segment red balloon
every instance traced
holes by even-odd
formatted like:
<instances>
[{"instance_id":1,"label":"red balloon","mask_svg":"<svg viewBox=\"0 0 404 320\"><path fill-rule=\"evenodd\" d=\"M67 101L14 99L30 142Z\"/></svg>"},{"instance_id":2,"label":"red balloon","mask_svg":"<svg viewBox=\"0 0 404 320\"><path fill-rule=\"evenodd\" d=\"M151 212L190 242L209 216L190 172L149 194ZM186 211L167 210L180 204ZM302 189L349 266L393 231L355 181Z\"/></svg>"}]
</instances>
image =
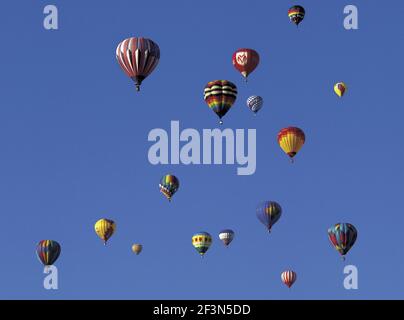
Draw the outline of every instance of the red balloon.
<instances>
[{"instance_id":1,"label":"red balloon","mask_svg":"<svg viewBox=\"0 0 404 320\"><path fill-rule=\"evenodd\" d=\"M247 82L247 78L250 73L255 70L255 69L258 65L260 60L259 55L255 50L246 48L241 48L243 49L239 49L235 52L234 53L232 58L232 62L234 66L242 75L246 80Z\"/></svg>"}]
</instances>

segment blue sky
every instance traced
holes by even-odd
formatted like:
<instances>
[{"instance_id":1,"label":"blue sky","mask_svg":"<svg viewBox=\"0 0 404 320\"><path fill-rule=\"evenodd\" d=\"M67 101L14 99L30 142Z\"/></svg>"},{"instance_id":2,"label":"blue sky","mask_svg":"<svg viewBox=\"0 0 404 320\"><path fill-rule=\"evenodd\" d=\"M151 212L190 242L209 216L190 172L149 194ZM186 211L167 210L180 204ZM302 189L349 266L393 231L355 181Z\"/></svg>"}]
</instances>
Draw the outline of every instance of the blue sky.
<instances>
[{"instance_id":1,"label":"blue sky","mask_svg":"<svg viewBox=\"0 0 404 320\"><path fill-rule=\"evenodd\" d=\"M402 83L403 29L399 19L390 13L404 8L402 2L338 1L299 1L306 10L306 17L297 30L288 20L287 9L296 2L274 1L170 1L51 1L59 8L59 31L48 31L43 28L43 8L50 2L14 0L2 3L0 25L2 39L0 85L0 212L3 225L0 237L3 253L0 268L0 299L403 299L404 279L399 275L404 266L402 239L402 189L404 180L402 134ZM153 166L148 161L148 132L155 128L169 129L171 120L180 120L180 128L218 128L217 118L202 99L204 84L213 79L226 79L235 83L239 90L237 101L224 119L224 128L257 128L257 170L253 176L236 176L236 165L167 165ZM141 93L137 93L116 62L114 50L120 41L131 36L143 36L153 39L161 48L161 60L153 74L143 82ZM35 244L42 239L55 239L63 246L57 265L59 272L59 290L48 291L43 288L43 268L35 256ZM358 240L344 264L327 239L327 228L338 222L350 222L358 228ZM276 133L288 125L297 125L306 132L306 143L292 166L277 144ZM246 85L231 63L232 52L241 47L252 47L260 53L261 61ZM283 215L269 236L255 215L255 205L264 200L276 200L283 208ZM178 176L182 185L170 204L157 190L160 177L169 172ZM92 227L101 217L116 220L118 230L105 248ZM215 239L205 258L201 259L191 244L192 234L207 230ZM343 7L348 4L358 5L360 30L348 31L343 28ZM343 286L345 264L355 264L359 271L359 289L347 291ZM244 102L252 94L262 95L266 104L255 118ZM291 291L280 282L280 273L289 267L299 276ZM219 230L226 228L235 230L236 238L227 250L218 239ZM349 89L342 100L333 93L334 82L345 81ZM135 257L130 249L133 242L142 242L145 250Z\"/></svg>"}]
</instances>

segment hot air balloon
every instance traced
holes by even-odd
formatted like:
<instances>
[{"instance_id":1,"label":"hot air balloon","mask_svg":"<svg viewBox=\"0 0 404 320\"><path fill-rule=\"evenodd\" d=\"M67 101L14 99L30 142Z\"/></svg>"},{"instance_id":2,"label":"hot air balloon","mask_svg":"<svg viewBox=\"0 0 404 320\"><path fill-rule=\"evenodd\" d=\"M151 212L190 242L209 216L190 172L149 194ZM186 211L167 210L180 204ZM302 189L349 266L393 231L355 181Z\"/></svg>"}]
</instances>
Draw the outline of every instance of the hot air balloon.
<instances>
[{"instance_id":1,"label":"hot air balloon","mask_svg":"<svg viewBox=\"0 0 404 320\"><path fill-rule=\"evenodd\" d=\"M210 246L212 242L212 238L210 234L206 232L200 232L192 236L192 244L202 257L206 253Z\"/></svg>"},{"instance_id":2,"label":"hot air balloon","mask_svg":"<svg viewBox=\"0 0 404 320\"><path fill-rule=\"evenodd\" d=\"M332 244L335 248L341 255L343 260L345 260L345 256L355 243L357 238L357 231L355 227L351 224L347 223L338 223L328 229L328 237Z\"/></svg>"},{"instance_id":3,"label":"hot air balloon","mask_svg":"<svg viewBox=\"0 0 404 320\"><path fill-rule=\"evenodd\" d=\"M231 243L234 237L234 231L230 229L224 229L226 230L222 230L219 234L219 239L223 242L226 247Z\"/></svg>"},{"instance_id":4,"label":"hot air balloon","mask_svg":"<svg viewBox=\"0 0 404 320\"><path fill-rule=\"evenodd\" d=\"M169 201L171 201L172 196L176 193L179 187L179 182L178 178L173 175L169 174L164 176L163 176L160 181L159 186L160 190Z\"/></svg>"},{"instance_id":5,"label":"hot air balloon","mask_svg":"<svg viewBox=\"0 0 404 320\"><path fill-rule=\"evenodd\" d=\"M99 219L95 224L95 231L98 236L104 241L104 245L106 245L109 238L114 234L116 227L116 225L114 221L107 219Z\"/></svg>"},{"instance_id":6,"label":"hot air balloon","mask_svg":"<svg viewBox=\"0 0 404 320\"><path fill-rule=\"evenodd\" d=\"M288 10L288 14L290 21L292 21L297 27L304 18L305 14L305 9L301 6L297 5L292 7Z\"/></svg>"},{"instance_id":7,"label":"hot air balloon","mask_svg":"<svg viewBox=\"0 0 404 320\"><path fill-rule=\"evenodd\" d=\"M255 50L246 48L241 48L243 49L239 49L233 53L232 60L233 65L242 75L245 79L246 83L247 82L247 78L249 74L255 70L258 65L260 60L259 55Z\"/></svg>"},{"instance_id":8,"label":"hot air balloon","mask_svg":"<svg viewBox=\"0 0 404 320\"><path fill-rule=\"evenodd\" d=\"M339 82L334 85L334 90L336 94L340 97L342 97L344 95L347 88L345 83L343 82Z\"/></svg>"},{"instance_id":9,"label":"hot air balloon","mask_svg":"<svg viewBox=\"0 0 404 320\"><path fill-rule=\"evenodd\" d=\"M282 271L281 278L282 282L287 286L290 288L293 285L297 278L297 273L291 270L287 270L283 272Z\"/></svg>"},{"instance_id":10,"label":"hot air balloon","mask_svg":"<svg viewBox=\"0 0 404 320\"><path fill-rule=\"evenodd\" d=\"M262 223L267 227L268 231L269 232L270 232L273 225L278 221L281 216L282 212L282 208L281 207L277 202L273 201L266 201L261 203L257 206L256 213L257 217L260 221Z\"/></svg>"},{"instance_id":11,"label":"hot air balloon","mask_svg":"<svg viewBox=\"0 0 404 320\"><path fill-rule=\"evenodd\" d=\"M254 96L250 96L247 100L247 105L250 110L255 114L262 108L263 104L263 98L259 96L253 95Z\"/></svg>"},{"instance_id":12,"label":"hot air balloon","mask_svg":"<svg viewBox=\"0 0 404 320\"><path fill-rule=\"evenodd\" d=\"M138 90L139 92L142 81L148 76L149 76L156 67L160 58L160 50L158 45L150 39L133 37L124 40L117 46L116 53L116 57L120 66L127 76L131 78L135 83L137 92Z\"/></svg>"},{"instance_id":13,"label":"hot air balloon","mask_svg":"<svg viewBox=\"0 0 404 320\"><path fill-rule=\"evenodd\" d=\"M279 145L283 150L290 158L293 163L293 158L302 147L305 142L305 135L303 131L299 128L295 127L289 127L283 129L279 132L277 137Z\"/></svg>"},{"instance_id":14,"label":"hot air balloon","mask_svg":"<svg viewBox=\"0 0 404 320\"><path fill-rule=\"evenodd\" d=\"M204 92L204 101L208 104L209 108L213 110L217 115L220 119L219 124L224 123L221 119L230 109L234 103L236 99L237 95L237 87L232 82L225 80L217 80L209 82L205 87Z\"/></svg>"},{"instance_id":15,"label":"hot air balloon","mask_svg":"<svg viewBox=\"0 0 404 320\"><path fill-rule=\"evenodd\" d=\"M140 244L134 244L133 243L132 250L136 255L140 254L140 253L142 250L143 246Z\"/></svg>"},{"instance_id":16,"label":"hot air balloon","mask_svg":"<svg viewBox=\"0 0 404 320\"><path fill-rule=\"evenodd\" d=\"M36 251L37 255L39 259L44 266L49 266L54 264L58 258L61 252L61 248L60 244L56 241L52 240L42 240L37 244Z\"/></svg>"}]
</instances>

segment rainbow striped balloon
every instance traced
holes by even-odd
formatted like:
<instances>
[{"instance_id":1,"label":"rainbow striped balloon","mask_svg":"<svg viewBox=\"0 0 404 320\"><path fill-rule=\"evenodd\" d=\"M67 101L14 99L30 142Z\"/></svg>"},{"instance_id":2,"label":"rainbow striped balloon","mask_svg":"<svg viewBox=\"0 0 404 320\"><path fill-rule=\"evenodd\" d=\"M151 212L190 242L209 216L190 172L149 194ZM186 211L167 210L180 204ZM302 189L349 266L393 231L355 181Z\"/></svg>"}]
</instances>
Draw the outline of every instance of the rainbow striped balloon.
<instances>
[{"instance_id":1,"label":"rainbow striped balloon","mask_svg":"<svg viewBox=\"0 0 404 320\"><path fill-rule=\"evenodd\" d=\"M234 103L237 97L237 89L236 85L229 81L225 80L217 80L209 82L205 87L204 92L204 101L208 104L209 108L215 112L220 119L220 124L223 124L222 118L230 109Z\"/></svg>"}]
</instances>

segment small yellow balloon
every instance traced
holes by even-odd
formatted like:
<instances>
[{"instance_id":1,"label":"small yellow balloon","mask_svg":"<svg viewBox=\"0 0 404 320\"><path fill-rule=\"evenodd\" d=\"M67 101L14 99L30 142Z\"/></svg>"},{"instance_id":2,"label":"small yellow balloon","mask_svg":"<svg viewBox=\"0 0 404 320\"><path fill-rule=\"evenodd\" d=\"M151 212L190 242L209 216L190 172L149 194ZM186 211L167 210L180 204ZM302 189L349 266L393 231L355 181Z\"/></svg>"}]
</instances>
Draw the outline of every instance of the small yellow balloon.
<instances>
[{"instance_id":1,"label":"small yellow balloon","mask_svg":"<svg viewBox=\"0 0 404 320\"><path fill-rule=\"evenodd\" d=\"M140 253L142 250L143 246L140 244L134 244L133 243L132 250L136 255L140 254Z\"/></svg>"},{"instance_id":2,"label":"small yellow balloon","mask_svg":"<svg viewBox=\"0 0 404 320\"><path fill-rule=\"evenodd\" d=\"M114 233L116 229L116 225L114 221L107 219L104 218L97 221L94 226L96 234L104 241L105 246L108 240Z\"/></svg>"},{"instance_id":3,"label":"small yellow balloon","mask_svg":"<svg viewBox=\"0 0 404 320\"><path fill-rule=\"evenodd\" d=\"M334 85L334 90L336 94L340 97L342 97L346 91L347 87L345 83L343 82L339 82Z\"/></svg>"}]
</instances>

